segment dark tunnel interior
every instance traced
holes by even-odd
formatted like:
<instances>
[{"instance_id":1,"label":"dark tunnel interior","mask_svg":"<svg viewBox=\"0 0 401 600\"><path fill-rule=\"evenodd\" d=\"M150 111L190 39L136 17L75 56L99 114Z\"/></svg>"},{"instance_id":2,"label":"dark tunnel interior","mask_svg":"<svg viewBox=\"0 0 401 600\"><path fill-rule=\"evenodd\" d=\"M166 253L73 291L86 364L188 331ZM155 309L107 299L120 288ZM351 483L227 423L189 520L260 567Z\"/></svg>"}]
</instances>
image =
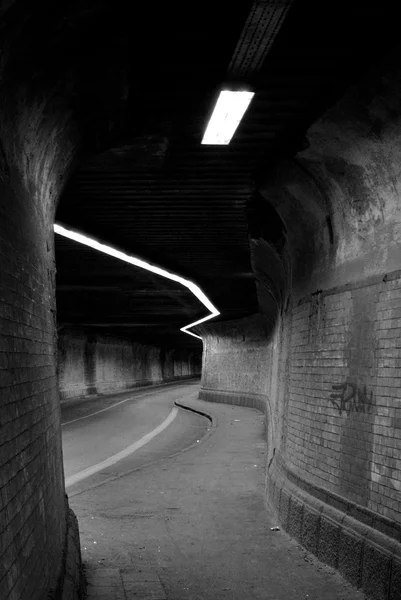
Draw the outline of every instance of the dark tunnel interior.
<instances>
[{"instance_id":1,"label":"dark tunnel interior","mask_svg":"<svg viewBox=\"0 0 401 600\"><path fill-rule=\"evenodd\" d=\"M186 385L198 378L197 401L222 411L225 405L256 409L264 418L264 508L289 535L324 563L335 569L368 599L393 600L401 597L401 86L399 27L396 3L372 1L252 0L189 3L171 2L0 0L0 600L74 600L82 597L81 558L68 559L73 537L76 556L80 556L76 521L66 494L60 413L87 400L101 413L109 396L161 386ZM254 91L253 98L228 146L201 142L220 91ZM138 261L128 262L55 232L54 225L76 232ZM67 573L71 562L77 574Z\"/></svg>"}]
</instances>

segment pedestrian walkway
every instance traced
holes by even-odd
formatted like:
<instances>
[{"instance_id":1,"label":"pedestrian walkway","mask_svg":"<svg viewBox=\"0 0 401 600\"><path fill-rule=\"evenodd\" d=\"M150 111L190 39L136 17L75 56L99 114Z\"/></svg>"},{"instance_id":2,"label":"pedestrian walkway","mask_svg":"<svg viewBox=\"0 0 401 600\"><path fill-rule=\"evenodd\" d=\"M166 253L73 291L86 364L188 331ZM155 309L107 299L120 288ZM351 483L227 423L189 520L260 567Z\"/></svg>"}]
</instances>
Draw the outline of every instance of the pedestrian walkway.
<instances>
[{"instance_id":1,"label":"pedestrian walkway","mask_svg":"<svg viewBox=\"0 0 401 600\"><path fill-rule=\"evenodd\" d=\"M100 568L89 570L87 576L87 600L168 600L163 589L156 571L152 570L133 569L129 570L111 569L105 569Z\"/></svg>"},{"instance_id":2,"label":"pedestrian walkway","mask_svg":"<svg viewBox=\"0 0 401 600\"><path fill-rule=\"evenodd\" d=\"M265 464L266 460L264 417L255 410L194 400L189 402L192 408L211 414L215 424L201 441L188 450L127 474L120 478L116 469L114 480L71 497L70 502L79 519L83 557L88 575L88 600L95 600L307 600L360 600L365 597L349 585L335 571L320 563L282 531L275 528L277 524L269 514L264 503Z\"/></svg>"}]
</instances>

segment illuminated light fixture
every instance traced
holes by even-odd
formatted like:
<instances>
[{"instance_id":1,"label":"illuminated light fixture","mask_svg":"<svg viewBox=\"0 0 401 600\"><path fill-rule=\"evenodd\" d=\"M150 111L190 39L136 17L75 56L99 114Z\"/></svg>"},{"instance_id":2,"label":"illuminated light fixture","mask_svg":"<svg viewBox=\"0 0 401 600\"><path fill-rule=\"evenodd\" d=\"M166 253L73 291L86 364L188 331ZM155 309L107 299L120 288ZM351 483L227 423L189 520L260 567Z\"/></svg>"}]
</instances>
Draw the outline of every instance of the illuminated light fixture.
<instances>
[{"instance_id":1,"label":"illuminated light fixture","mask_svg":"<svg viewBox=\"0 0 401 600\"><path fill-rule=\"evenodd\" d=\"M236 130L254 95L254 92L244 91L232 91L224 90L221 91L213 112L208 124L203 138L201 143L209 145L228 145Z\"/></svg>"},{"instance_id":2,"label":"illuminated light fixture","mask_svg":"<svg viewBox=\"0 0 401 600\"><path fill-rule=\"evenodd\" d=\"M92 248L98 251L158 275L178 283L190 290L211 313L205 317L193 323L188 324L179 330L199 339L203 339L196 334L188 331L188 328L198 325L220 314L201 289L193 282L173 273L171 273L160 267L151 264L145 261L127 254L84 235L66 228L58 224L54 224L54 229L55 233Z\"/></svg>"}]
</instances>

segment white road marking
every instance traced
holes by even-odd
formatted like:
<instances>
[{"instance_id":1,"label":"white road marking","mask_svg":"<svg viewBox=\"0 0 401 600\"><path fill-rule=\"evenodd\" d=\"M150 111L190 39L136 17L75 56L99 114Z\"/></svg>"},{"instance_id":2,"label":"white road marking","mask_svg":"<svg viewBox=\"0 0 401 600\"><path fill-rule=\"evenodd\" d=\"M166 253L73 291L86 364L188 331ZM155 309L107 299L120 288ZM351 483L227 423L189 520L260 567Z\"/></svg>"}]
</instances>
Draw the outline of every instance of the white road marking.
<instances>
[{"instance_id":1,"label":"white road marking","mask_svg":"<svg viewBox=\"0 0 401 600\"><path fill-rule=\"evenodd\" d=\"M71 486L81 481L102 470L111 466L130 455L143 446L169 426L175 418L178 412L178 408L174 407L167 418L157 427L150 432L146 434L136 442L132 444L123 450L96 464L81 471L65 479L65 484L66 488Z\"/></svg>"},{"instance_id":2,"label":"white road marking","mask_svg":"<svg viewBox=\"0 0 401 600\"><path fill-rule=\"evenodd\" d=\"M153 390L136 396L132 396L123 400L113 404L103 409L94 412L84 416L66 422L61 425L63 427L70 424L81 420L86 419L115 407L126 402L149 396L157 392L157 390ZM164 388L163 392L167 391Z\"/></svg>"}]
</instances>

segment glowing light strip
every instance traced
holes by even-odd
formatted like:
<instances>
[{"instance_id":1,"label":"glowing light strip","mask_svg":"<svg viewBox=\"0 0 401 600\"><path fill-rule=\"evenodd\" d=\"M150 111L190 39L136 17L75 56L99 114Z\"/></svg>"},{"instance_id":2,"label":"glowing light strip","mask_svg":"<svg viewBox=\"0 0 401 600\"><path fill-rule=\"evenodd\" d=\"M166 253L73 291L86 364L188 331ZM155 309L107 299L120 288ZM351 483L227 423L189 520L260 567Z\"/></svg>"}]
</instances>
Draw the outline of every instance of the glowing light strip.
<instances>
[{"instance_id":1,"label":"glowing light strip","mask_svg":"<svg viewBox=\"0 0 401 600\"><path fill-rule=\"evenodd\" d=\"M205 317L197 321L180 328L180 331L197 338L203 339L195 333L188 331L188 328L192 327L211 319L220 314L201 289L193 282L173 273L171 273L162 268L151 264L143 260L129 255L77 232L68 229L58 224L54 224L54 230L57 234L87 246L113 257L178 283L190 290L211 313Z\"/></svg>"},{"instance_id":2,"label":"glowing light strip","mask_svg":"<svg viewBox=\"0 0 401 600\"><path fill-rule=\"evenodd\" d=\"M208 124L203 138L201 144L216 145L228 145L236 130L254 95L254 92L244 91L232 91L225 90L221 91Z\"/></svg>"}]
</instances>

